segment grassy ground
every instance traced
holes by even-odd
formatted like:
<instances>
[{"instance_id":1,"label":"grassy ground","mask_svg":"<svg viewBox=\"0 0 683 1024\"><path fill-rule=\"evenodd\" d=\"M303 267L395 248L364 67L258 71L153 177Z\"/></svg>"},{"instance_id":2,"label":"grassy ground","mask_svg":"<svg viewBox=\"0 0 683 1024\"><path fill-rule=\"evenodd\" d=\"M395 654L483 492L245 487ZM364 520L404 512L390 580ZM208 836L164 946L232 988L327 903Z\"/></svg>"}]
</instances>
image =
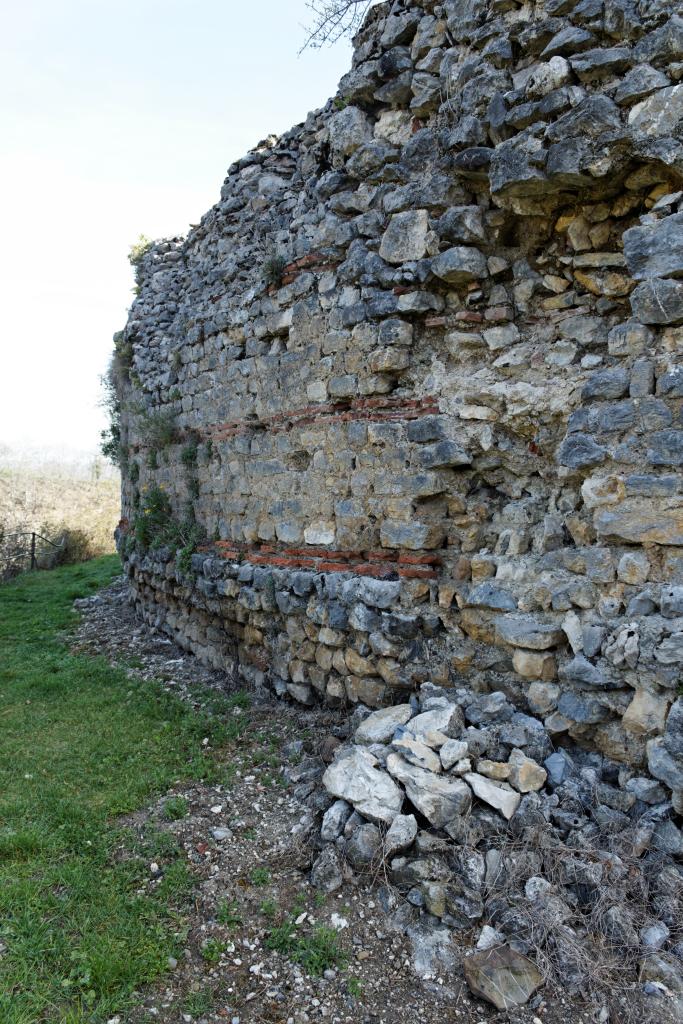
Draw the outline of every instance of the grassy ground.
<instances>
[{"instance_id":1,"label":"grassy ground","mask_svg":"<svg viewBox=\"0 0 683 1024\"><path fill-rule=\"evenodd\" d=\"M183 944L183 912L193 884L182 852L167 843L168 835L147 833L142 840L117 820L141 807L178 780L210 777L219 767L202 740L210 736L210 749L230 738L222 718L196 712L156 686L132 680L102 659L70 654L63 635L74 620L72 601L106 584L119 569L116 557L105 557L81 565L28 575L0 588L0 1021L4 1024L99 1024L130 1004L131 992L159 976ZM163 865L163 880L153 892L147 884L151 860Z\"/></svg>"}]
</instances>

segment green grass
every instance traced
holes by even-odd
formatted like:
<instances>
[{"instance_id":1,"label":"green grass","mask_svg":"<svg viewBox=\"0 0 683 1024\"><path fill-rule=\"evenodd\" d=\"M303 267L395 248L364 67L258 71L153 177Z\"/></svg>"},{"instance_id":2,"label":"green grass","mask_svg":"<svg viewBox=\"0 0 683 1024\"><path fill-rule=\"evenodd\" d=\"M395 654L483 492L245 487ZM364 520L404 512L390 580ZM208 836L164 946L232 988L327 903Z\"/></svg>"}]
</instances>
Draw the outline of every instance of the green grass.
<instances>
[{"instance_id":1,"label":"green grass","mask_svg":"<svg viewBox=\"0 0 683 1024\"><path fill-rule=\"evenodd\" d=\"M204 960L211 964L215 964L219 962L222 955L225 950L225 944L214 938L207 939L202 948L202 956Z\"/></svg>"},{"instance_id":2,"label":"green grass","mask_svg":"<svg viewBox=\"0 0 683 1024\"><path fill-rule=\"evenodd\" d=\"M171 821L177 820L186 816L189 809L188 800L181 796L172 796L165 801L163 809L163 815L166 820Z\"/></svg>"},{"instance_id":3,"label":"green grass","mask_svg":"<svg viewBox=\"0 0 683 1024\"><path fill-rule=\"evenodd\" d=\"M362 986L360 980L355 977L349 977L347 984L348 991L352 998L359 999L362 994Z\"/></svg>"},{"instance_id":4,"label":"green grass","mask_svg":"<svg viewBox=\"0 0 683 1024\"><path fill-rule=\"evenodd\" d=\"M242 919L237 901L231 901L224 899L220 901L217 909L216 918L219 923L231 928L236 928L242 924Z\"/></svg>"},{"instance_id":5,"label":"green grass","mask_svg":"<svg viewBox=\"0 0 683 1024\"><path fill-rule=\"evenodd\" d=\"M309 975L320 976L329 968L342 968L346 966L347 959L340 945L336 931L331 928L320 925L307 933L298 929L295 923L296 913L288 915L268 933L264 943L266 948L280 953L292 961L300 964Z\"/></svg>"},{"instance_id":6,"label":"green grass","mask_svg":"<svg viewBox=\"0 0 683 1024\"><path fill-rule=\"evenodd\" d=\"M262 915L270 919L275 918L278 907L277 903L273 899L269 899L262 901L258 909Z\"/></svg>"},{"instance_id":7,"label":"green grass","mask_svg":"<svg viewBox=\"0 0 683 1024\"><path fill-rule=\"evenodd\" d=\"M146 805L180 781L206 777L216 765L201 743L207 736L213 749L248 726L246 713L226 723L210 711L228 712L237 702L208 696L200 713L163 691L159 685L128 678L125 668L111 668L104 659L69 653L65 636L75 620L71 601L96 591L120 570L116 557L105 557L86 564L26 575L0 588L0 950L0 1022L6 1024L99 1024L132 1004L132 993L165 972L168 958L183 948L183 912L194 882L179 845L161 831L150 831L141 843L117 819ZM148 887L150 858L158 862L163 874L157 887Z\"/></svg>"},{"instance_id":8,"label":"green grass","mask_svg":"<svg viewBox=\"0 0 683 1024\"><path fill-rule=\"evenodd\" d=\"M215 1004L215 997L211 989L207 988L191 994L187 997L183 1006L183 1011L193 1017L200 1017L210 1012L213 1008Z\"/></svg>"}]
</instances>

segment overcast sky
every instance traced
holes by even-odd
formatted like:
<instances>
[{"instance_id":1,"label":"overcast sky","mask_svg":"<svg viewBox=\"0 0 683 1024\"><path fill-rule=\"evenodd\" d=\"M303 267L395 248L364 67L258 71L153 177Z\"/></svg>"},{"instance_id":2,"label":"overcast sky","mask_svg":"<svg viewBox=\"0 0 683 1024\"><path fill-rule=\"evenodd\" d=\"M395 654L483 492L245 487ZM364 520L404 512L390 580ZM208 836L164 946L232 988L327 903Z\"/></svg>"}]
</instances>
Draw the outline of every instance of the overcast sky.
<instances>
[{"instance_id":1,"label":"overcast sky","mask_svg":"<svg viewBox=\"0 0 683 1024\"><path fill-rule=\"evenodd\" d=\"M123 327L134 286L127 250L141 233L154 238L183 233L216 201L229 164L270 133L285 131L327 100L350 63L350 44L298 56L307 17L305 0L86 0L5 0L0 17L0 290L2 317L0 340L0 441L96 448L104 416L98 408L99 376L106 369L113 333Z\"/></svg>"}]
</instances>

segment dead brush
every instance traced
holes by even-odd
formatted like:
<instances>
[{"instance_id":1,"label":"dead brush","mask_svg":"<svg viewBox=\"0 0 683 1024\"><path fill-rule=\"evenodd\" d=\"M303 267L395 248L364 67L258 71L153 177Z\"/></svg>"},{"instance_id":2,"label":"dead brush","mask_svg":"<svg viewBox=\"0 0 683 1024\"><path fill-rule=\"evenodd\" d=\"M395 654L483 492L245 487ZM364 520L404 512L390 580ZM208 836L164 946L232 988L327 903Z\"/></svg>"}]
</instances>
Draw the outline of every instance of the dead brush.
<instances>
[{"instance_id":1,"label":"dead brush","mask_svg":"<svg viewBox=\"0 0 683 1024\"><path fill-rule=\"evenodd\" d=\"M644 952L638 935L657 915L656 866L643 864L634 853L627 836L596 834L589 843L579 847L560 843L550 827L529 828L520 839L509 838L501 849L501 869L488 886L487 909L497 900L510 906L515 916L515 937L522 937L550 988L579 995L589 1005L607 1008L612 1024L643 1024L642 1005L631 997L637 990L638 975ZM530 857L539 857L541 866L538 874L549 886L540 899L530 899L525 892ZM683 878L679 876L677 891L669 894L668 917L677 922L678 934L671 929L674 942L682 934ZM571 881L573 863L592 865L595 885Z\"/></svg>"},{"instance_id":2,"label":"dead brush","mask_svg":"<svg viewBox=\"0 0 683 1024\"><path fill-rule=\"evenodd\" d=\"M645 864L634 851L633 835L596 833L580 845L561 841L551 825L530 826L517 836L503 828L489 848L499 852L498 867L487 865L484 917L464 937L472 945L481 926L488 923L503 933L507 941L521 941L523 949L537 965L550 992L573 996L598 1012L608 1012L610 1024L643 1024L647 1019L638 982L640 966L646 953L639 933L665 911L673 942L683 940L683 877L674 869L668 874L666 892L657 887L658 871L668 863L664 856L656 854ZM372 861L357 873L373 888L383 887L398 904L407 904L405 889L394 882L390 865L381 848ZM460 845L445 839L441 856L453 851L486 853L485 845L476 833ZM527 881L538 877L538 898L524 891ZM660 1002L647 1004L662 1021ZM583 873L594 880L592 886L580 880Z\"/></svg>"}]
</instances>

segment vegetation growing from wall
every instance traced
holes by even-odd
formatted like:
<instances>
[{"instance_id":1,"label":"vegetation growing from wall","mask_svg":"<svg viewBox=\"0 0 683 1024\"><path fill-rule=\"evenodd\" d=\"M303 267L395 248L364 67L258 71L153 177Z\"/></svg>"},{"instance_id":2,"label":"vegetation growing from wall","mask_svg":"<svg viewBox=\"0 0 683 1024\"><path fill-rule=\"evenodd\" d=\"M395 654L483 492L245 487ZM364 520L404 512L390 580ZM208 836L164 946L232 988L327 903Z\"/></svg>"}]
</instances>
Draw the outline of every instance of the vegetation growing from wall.
<instances>
[{"instance_id":1,"label":"vegetation growing from wall","mask_svg":"<svg viewBox=\"0 0 683 1024\"><path fill-rule=\"evenodd\" d=\"M164 449L177 441L179 436L176 419L176 414L170 409L156 409L142 414L140 418L140 433L144 444L155 449Z\"/></svg>"},{"instance_id":2,"label":"vegetation growing from wall","mask_svg":"<svg viewBox=\"0 0 683 1024\"><path fill-rule=\"evenodd\" d=\"M287 263L285 257L276 254L268 257L265 261L263 267L263 278L267 286L279 286L282 280L284 269Z\"/></svg>"},{"instance_id":3,"label":"vegetation growing from wall","mask_svg":"<svg viewBox=\"0 0 683 1024\"><path fill-rule=\"evenodd\" d=\"M118 332L113 335L114 348L107 372L101 379L102 393L101 405L107 414L108 426L101 432L100 450L109 461L120 468L124 467L127 459L127 451L122 443L121 430L122 405L124 389L131 379L131 371L133 363L133 342L122 332Z\"/></svg>"},{"instance_id":4,"label":"vegetation growing from wall","mask_svg":"<svg viewBox=\"0 0 683 1024\"><path fill-rule=\"evenodd\" d=\"M128 256L129 262L134 269L136 282L137 287L140 283L140 273L142 262L144 257L153 246L153 241L142 234L140 234L136 242L131 245Z\"/></svg>"},{"instance_id":5,"label":"vegetation growing from wall","mask_svg":"<svg viewBox=\"0 0 683 1024\"><path fill-rule=\"evenodd\" d=\"M176 552L176 559L179 570L184 574L189 574L191 557L202 538L201 530L196 522L191 504L189 504L183 517L178 519L174 514L168 495L161 486L154 485L141 496L140 506L134 518L132 534L136 544L142 552L169 548Z\"/></svg>"},{"instance_id":6,"label":"vegetation growing from wall","mask_svg":"<svg viewBox=\"0 0 683 1024\"><path fill-rule=\"evenodd\" d=\"M121 430L121 402L112 361L109 370L101 379L103 395L101 403L108 417L108 425L100 434L100 450L103 456L113 464L121 468L125 462L125 450L122 445Z\"/></svg>"}]
</instances>

